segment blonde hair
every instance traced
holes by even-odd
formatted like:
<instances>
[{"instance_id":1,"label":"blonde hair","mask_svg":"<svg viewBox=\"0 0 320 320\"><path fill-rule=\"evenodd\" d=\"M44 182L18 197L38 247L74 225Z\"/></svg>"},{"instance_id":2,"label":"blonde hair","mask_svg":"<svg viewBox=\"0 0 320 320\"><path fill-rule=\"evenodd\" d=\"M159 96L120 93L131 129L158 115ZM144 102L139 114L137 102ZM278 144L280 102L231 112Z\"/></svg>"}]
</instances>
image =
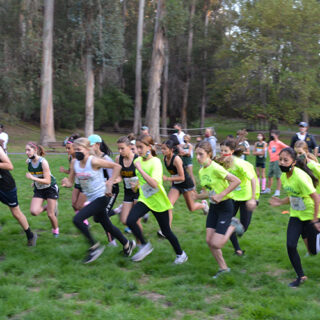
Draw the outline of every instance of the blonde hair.
<instances>
[{"instance_id":1,"label":"blonde hair","mask_svg":"<svg viewBox=\"0 0 320 320\"><path fill-rule=\"evenodd\" d=\"M153 138L149 135L142 135L135 140L138 141L146 145L146 146L150 146L151 148L151 152L152 156L156 156L155 144L154 143Z\"/></svg>"},{"instance_id":2,"label":"blonde hair","mask_svg":"<svg viewBox=\"0 0 320 320\"><path fill-rule=\"evenodd\" d=\"M96 154L91 147L90 142L87 138L83 137L81 137L79 138L74 141L74 145L77 145L85 148L85 149L89 150L89 154L92 155L96 155Z\"/></svg>"},{"instance_id":3,"label":"blonde hair","mask_svg":"<svg viewBox=\"0 0 320 320\"><path fill-rule=\"evenodd\" d=\"M308 146L306 142L301 140L300 140L296 141L296 142L294 146L294 149L299 148L303 149L306 153L307 157L309 160L314 160L312 161L318 162L318 161L317 157L313 154L309 152L309 150Z\"/></svg>"},{"instance_id":4,"label":"blonde hair","mask_svg":"<svg viewBox=\"0 0 320 320\"><path fill-rule=\"evenodd\" d=\"M191 136L188 134L186 134L184 135L184 139L186 139L189 143L191 139Z\"/></svg>"}]
</instances>

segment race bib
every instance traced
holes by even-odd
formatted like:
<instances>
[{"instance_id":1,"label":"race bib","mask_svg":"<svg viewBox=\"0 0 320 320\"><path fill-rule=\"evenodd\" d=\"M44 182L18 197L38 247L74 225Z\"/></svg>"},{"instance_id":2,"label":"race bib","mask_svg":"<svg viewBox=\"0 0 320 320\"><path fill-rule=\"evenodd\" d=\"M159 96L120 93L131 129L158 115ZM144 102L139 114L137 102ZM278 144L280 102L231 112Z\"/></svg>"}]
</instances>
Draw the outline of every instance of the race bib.
<instances>
[{"instance_id":1,"label":"race bib","mask_svg":"<svg viewBox=\"0 0 320 320\"><path fill-rule=\"evenodd\" d=\"M185 182L183 181L173 181L173 184L179 184ZM172 175L172 177L179 177L179 175Z\"/></svg>"},{"instance_id":2,"label":"race bib","mask_svg":"<svg viewBox=\"0 0 320 320\"><path fill-rule=\"evenodd\" d=\"M212 200L212 196L216 195L216 192L213 190L212 189L209 193L209 202L215 204L216 202Z\"/></svg>"},{"instance_id":3,"label":"race bib","mask_svg":"<svg viewBox=\"0 0 320 320\"><path fill-rule=\"evenodd\" d=\"M42 184L38 182L33 182L35 183L35 187L38 189L45 189L50 187L52 185L48 184Z\"/></svg>"},{"instance_id":4,"label":"race bib","mask_svg":"<svg viewBox=\"0 0 320 320\"><path fill-rule=\"evenodd\" d=\"M122 179L124 180L125 187L126 189L130 189L132 188L131 183L134 182L138 181L138 177L133 177L129 178L126 178Z\"/></svg>"},{"instance_id":5,"label":"race bib","mask_svg":"<svg viewBox=\"0 0 320 320\"><path fill-rule=\"evenodd\" d=\"M300 197L296 197L290 196L290 202L292 209L298 211L302 211L306 209L306 207L302 198Z\"/></svg>"},{"instance_id":6,"label":"race bib","mask_svg":"<svg viewBox=\"0 0 320 320\"><path fill-rule=\"evenodd\" d=\"M157 188L152 188L149 184L145 183L147 184L144 184L141 188L143 192L144 197L147 198L151 197L153 195L159 191L159 189Z\"/></svg>"}]
</instances>

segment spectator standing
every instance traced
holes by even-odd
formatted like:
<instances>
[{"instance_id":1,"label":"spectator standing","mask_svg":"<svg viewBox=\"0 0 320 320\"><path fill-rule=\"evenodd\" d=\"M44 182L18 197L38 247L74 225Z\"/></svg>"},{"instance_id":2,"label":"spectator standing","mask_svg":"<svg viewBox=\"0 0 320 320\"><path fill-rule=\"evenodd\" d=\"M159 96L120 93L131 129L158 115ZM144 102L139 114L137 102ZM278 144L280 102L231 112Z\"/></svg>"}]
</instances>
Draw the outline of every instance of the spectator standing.
<instances>
[{"instance_id":1,"label":"spectator standing","mask_svg":"<svg viewBox=\"0 0 320 320\"><path fill-rule=\"evenodd\" d=\"M216 155L216 148L217 138L215 136L216 134L214 128L206 128L205 132L205 136L204 141L206 141L210 143L212 150L212 159L214 159Z\"/></svg>"},{"instance_id":2,"label":"spectator standing","mask_svg":"<svg viewBox=\"0 0 320 320\"><path fill-rule=\"evenodd\" d=\"M298 132L292 137L290 145L291 148L294 148L295 143L299 140L304 141L306 142L308 146L309 152L313 152L317 157L318 153L318 148L315 139L312 135L308 133L308 128L309 126L307 122L300 122L299 125L299 132Z\"/></svg>"},{"instance_id":3,"label":"spectator standing","mask_svg":"<svg viewBox=\"0 0 320 320\"><path fill-rule=\"evenodd\" d=\"M6 153L7 153L7 145L9 138L8 134L5 132L4 131L4 127L1 123L0 125L0 144L3 148Z\"/></svg>"},{"instance_id":4,"label":"spectator standing","mask_svg":"<svg viewBox=\"0 0 320 320\"><path fill-rule=\"evenodd\" d=\"M176 135L179 141L180 146L181 145L184 144L184 138L185 134L182 130L181 124L177 123L174 126L175 131L174 135Z\"/></svg>"}]
</instances>

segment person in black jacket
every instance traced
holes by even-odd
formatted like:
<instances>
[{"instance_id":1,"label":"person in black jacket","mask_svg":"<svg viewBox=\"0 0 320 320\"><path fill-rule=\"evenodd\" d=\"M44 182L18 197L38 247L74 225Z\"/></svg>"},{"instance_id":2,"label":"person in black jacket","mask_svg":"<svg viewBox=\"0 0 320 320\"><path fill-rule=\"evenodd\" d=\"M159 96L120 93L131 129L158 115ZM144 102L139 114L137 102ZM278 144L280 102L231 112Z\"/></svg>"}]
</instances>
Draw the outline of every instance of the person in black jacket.
<instances>
[{"instance_id":1,"label":"person in black jacket","mask_svg":"<svg viewBox=\"0 0 320 320\"><path fill-rule=\"evenodd\" d=\"M307 132L308 130L308 123L306 122L300 122L299 125L299 132L298 132L292 137L290 145L291 148L294 148L296 141L301 140L306 142L308 146L309 150L309 152L314 152L315 155L318 156L318 148L315 139L312 135Z\"/></svg>"}]
</instances>

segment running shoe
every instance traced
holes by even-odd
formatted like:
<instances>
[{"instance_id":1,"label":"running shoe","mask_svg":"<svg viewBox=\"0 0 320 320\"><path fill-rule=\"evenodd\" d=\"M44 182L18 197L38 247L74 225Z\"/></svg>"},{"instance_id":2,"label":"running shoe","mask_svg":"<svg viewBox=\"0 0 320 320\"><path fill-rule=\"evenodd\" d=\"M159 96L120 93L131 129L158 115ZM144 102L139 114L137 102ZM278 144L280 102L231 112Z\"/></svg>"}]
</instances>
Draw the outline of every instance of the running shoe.
<instances>
[{"instance_id":1,"label":"running shoe","mask_svg":"<svg viewBox=\"0 0 320 320\"><path fill-rule=\"evenodd\" d=\"M30 246L36 246L37 238L37 233L35 232L33 232L33 236L32 238L28 240L27 245Z\"/></svg>"},{"instance_id":2,"label":"running shoe","mask_svg":"<svg viewBox=\"0 0 320 320\"><path fill-rule=\"evenodd\" d=\"M232 270L229 268L225 269L219 269L217 273L211 278L216 279L222 275L226 273L228 273Z\"/></svg>"},{"instance_id":3,"label":"running shoe","mask_svg":"<svg viewBox=\"0 0 320 320\"><path fill-rule=\"evenodd\" d=\"M116 214L120 214L122 210L123 204L121 204L116 208L115 207L114 211Z\"/></svg>"},{"instance_id":4,"label":"running shoe","mask_svg":"<svg viewBox=\"0 0 320 320\"><path fill-rule=\"evenodd\" d=\"M204 214L207 215L209 211L209 207L207 201L206 200L202 200L202 202L201 202L204 206L203 210L202 208Z\"/></svg>"},{"instance_id":5,"label":"running shoe","mask_svg":"<svg viewBox=\"0 0 320 320\"><path fill-rule=\"evenodd\" d=\"M175 260L174 263L175 264L182 264L188 260L188 258L187 254L183 251L181 255L177 255Z\"/></svg>"},{"instance_id":6,"label":"running shoe","mask_svg":"<svg viewBox=\"0 0 320 320\"><path fill-rule=\"evenodd\" d=\"M127 226L124 230L124 232L128 233L129 234L133 233L132 232L130 228L128 227Z\"/></svg>"},{"instance_id":7,"label":"running shoe","mask_svg":"<svg viewBox=\"0 0 320 320\"><path fill-rule=\"evenodd\" d=\"M132 252L135 248L136 246L136 242L134 240L130 240L129 243L128 247L126 248L127 249L123 248L124 255L129 257L130 255L131 257Z\"/></svg>"},{"instance_id":8,"label":"running shoe","mask_svg":"<svg viewBox=\"0 0 320 320\"><path fill-rule=\"evenodd\" d=\"M161 232L163 231L159 230L158 229L157 234L160 238L166 238L166 236Z\"/></svg>"},{"instance_id":9,"label":"running shoe","mask_svg":"<svg viewBox=\"0 0 320 320\"><path fill-rule=\"evenodd\" d=\"M59 228L55 228L57 229L52 229L52 233L55 238L59 237Z\"/></svg>"},{"instance_id":10,"label":"running shoe","mask_svg":"<svg viewBox=\"0 0 320 320\"><path fill-rule=\"evenodd\" d=\"M298 277L297 279L290 283L289 284L288 286L294 288L301 286L299 285L305 282L307 278L308 277Z\"/></svg>"},{"instance_id":11,"label":"running shoe","mask_svg":"<svg viewBox=\"0 0 320 320\"><path fill-rule=\"evenodd\" d=\"M111 241L110 241L107 246L110 247L117 247L118 245L115 239Z\"/></svg>"},{"instance_id":12,"label":"running shoe","mask_svg":"<svg viewBox=\"0 0 320 320\"><path fill-rule=\"evenodd\" d=\"M144 215L143 218L143 222L146 223L147 223L149 218L149 214L148 213Z\"/></svg>"},{"instance_id":13,"label":"running shoe","mask_svg":"<svg viewBox=\"0 0 320 320\"><path fill-rule=\"evenodd\" d=\"M233 217L231 220L231 224L229 224L235 227L235 231L237 235L241 237L243 235L244 231L245 231L243 226L239 220L237 218Z\"/></svg>"},{"instance_id":14,"label":"running shoe","mask_svg":"<svg viewBox=\"0 0 320 320\"><path fill-rule=\"evenodd\" d=\"M83 262L86 264L90 263L96 260L103 252L105 248L104 246L101 246L99 242L98 242L88 250L88 254L86 258L85 258Z\"/></svg>"},{"instance_id":15,"label":"running shoe","mask_svg":"<svg viewBox=\"0 0 320 320\"><path fill-rule=\"evenodd\" d=\"M274 194L273 193L273 197L280 197L280 190L276 190Z\"/></svg>"},{"instance_id":16,"label":"running shoe","mask_svg":"<svg viewBox=\"0 0 320 320\"><path fill-rule=\"evenodd\" d=\"M153 248L150 242L149 242L146 244L141 246L138 252L132 257L132 261L133 261L137 262L142 260L153 251Z\"/></svg>"},{"instance_id":17,"label":"running shoe","mask_svg":"<svg viewBox=\"0 0 320 320\"><path fill-rule=\"evenodd\" d=\"M261 191L260 193L263 194L270 194L271 192L270 188L266 188L266 189Z\"/></svg>"}]
</instances>

